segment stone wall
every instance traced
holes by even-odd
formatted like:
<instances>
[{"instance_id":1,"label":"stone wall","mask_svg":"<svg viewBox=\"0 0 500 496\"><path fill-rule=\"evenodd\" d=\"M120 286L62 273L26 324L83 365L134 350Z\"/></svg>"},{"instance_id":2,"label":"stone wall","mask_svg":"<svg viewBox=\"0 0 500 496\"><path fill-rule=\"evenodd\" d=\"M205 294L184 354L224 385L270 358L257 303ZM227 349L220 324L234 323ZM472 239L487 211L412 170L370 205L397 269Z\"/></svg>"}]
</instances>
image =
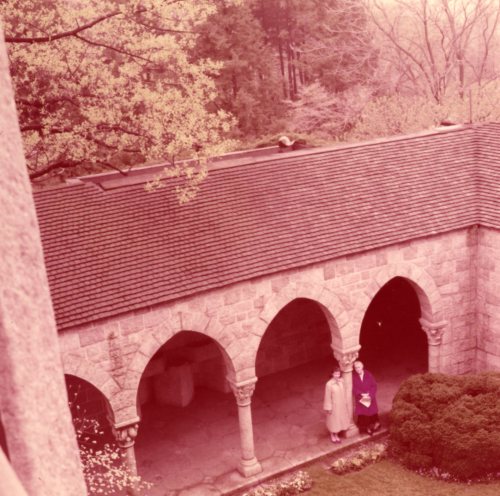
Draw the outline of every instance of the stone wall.
<instances>
[{"instance_id":1,"label":"stone wall","mask_svg":"<svg viewBox=\"0 0 500 496\"><path fill-rule=\"evenodd\" d=\"M137 416L136 397L141 376L150 360L163 344L181 331L196 331L212 338L219 346L229 379L235 383L254 378L257 353L266 329L285 306L297 298L307 298L317 303L330 327L332 345L335 349L345 351L357 348L362 320L368 305L383 285L396 276L403 277L409 281L419 297L423 318L429 322L446 322L438 362L441 372L463 373L475 370L476 342L474 322L476 287L471 278L477 246L477 237L474 229L467 229L396 245L260 278L144 310L60 333L61 348L66 372L82 377L98 387L110 399L117 422L124 422ZM287 340L276 332L275 344L286 346ZM286 365L276 363L275 370Z\"/></svg>"},{"instance_id":2,"label":"stone wall","mask_svg":"<svg viewBox=\"0 0 500 496\"><path fill-rule=\"evenodd\" d=\"M477 329L477 367L478 371L491 370L500 370L500 232L492 229L480 228L478 232L477 282L477 316L475 325Z\"/></svg>"},{"instance_id":3,"label":"stone wall","mask_svg":"<svg viewBox=\"0 0 500 496\"><path fill-rule=\"evenodd\" d=\"M0 27L0 262L0 412L11 464L29 496L65 496L69 489L74 496L87 494L66 396L58 343L58 338L43 256L40 234L25 161L9 71L7 53L2 31ZM5 487L12 479L9 474L0 481L0 493L13 494ZM0 458L1 472L5 471L8 467L2 452Z\"/></svg>"}]
</instances>

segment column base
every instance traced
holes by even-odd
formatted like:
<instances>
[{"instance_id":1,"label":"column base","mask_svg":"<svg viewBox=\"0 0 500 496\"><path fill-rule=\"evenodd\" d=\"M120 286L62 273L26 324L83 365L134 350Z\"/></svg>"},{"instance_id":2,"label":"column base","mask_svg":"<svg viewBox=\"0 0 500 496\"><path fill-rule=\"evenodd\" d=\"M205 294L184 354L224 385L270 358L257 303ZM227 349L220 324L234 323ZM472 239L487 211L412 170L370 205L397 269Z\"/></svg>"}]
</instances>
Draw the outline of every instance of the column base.
<instances>
[{"instance_id":1,"label":"column base","mask_svg":"<svg viewBox=\"0 0 500 496\"><path fill-rule=\"evenodd\" d=\"M359 431L358 427L354 424L351 424L345 432L345 437L348 438L354 437L358 435L359 435Z\"/></svg>"},{"instance_id":2,"label":"column base","mask_svg":"<svg viewBox=\"0 0 500 496\"><path fill-rule=\"evenodd\" d=\"M261 465L255 457L249 460L241 459L237 470L245 477L250 477L259 473L263 470Z\"/></svg>"}]
</instances>

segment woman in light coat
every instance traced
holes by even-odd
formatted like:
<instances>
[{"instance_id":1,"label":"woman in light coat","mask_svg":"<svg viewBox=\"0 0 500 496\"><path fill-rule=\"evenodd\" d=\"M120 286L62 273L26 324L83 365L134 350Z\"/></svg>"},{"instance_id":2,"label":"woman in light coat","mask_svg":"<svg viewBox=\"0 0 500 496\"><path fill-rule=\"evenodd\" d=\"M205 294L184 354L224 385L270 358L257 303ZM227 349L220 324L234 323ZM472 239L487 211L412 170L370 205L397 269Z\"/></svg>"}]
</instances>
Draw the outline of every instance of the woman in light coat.
<instances>
[{"instance_id":1,"label":"woman in light coat","mask_svg":"<svg viewBox=\"0 0 500 496\"><path fill-rule=\"evenodd\" d=\"M344 385L344 382L341 376L341 370L335 369L330 380L327 383L325 387L324 408L326 415L326 425L331 437L331 441L335 443L340 443L339 433L349 428L350 422Z\"/></svg>"}]
</instances>

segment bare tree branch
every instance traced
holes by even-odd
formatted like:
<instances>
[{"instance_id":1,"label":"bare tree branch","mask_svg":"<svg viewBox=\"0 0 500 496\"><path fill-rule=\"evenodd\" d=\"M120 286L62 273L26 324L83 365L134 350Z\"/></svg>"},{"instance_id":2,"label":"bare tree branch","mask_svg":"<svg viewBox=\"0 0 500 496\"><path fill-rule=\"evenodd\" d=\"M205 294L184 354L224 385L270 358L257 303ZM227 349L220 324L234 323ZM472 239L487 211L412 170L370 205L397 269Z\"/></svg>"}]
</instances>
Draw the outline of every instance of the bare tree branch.
<instances>
[{"instance_id":1,"label":"bare tree branch","mask_svg":"<svg viewBox=\"0 0 500 496\"><path fill-rule=\"evenodd\" d=\"M83 31L87 30L100 23L121 14L121 10L117 10L99 17L87 23L72 30L45 36L34 37L12 36L5 35L5 41L8 43L42 43L51 42L60 39L74 36Z\"/></svg>"}]
</instances>

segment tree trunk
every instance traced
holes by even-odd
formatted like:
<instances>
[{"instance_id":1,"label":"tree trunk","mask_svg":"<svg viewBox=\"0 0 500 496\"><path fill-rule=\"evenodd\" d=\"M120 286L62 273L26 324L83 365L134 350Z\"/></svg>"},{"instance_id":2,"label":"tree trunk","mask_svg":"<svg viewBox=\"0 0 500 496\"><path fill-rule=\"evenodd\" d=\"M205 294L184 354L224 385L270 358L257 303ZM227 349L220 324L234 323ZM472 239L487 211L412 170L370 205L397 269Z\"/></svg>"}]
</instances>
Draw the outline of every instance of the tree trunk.
<instances>
[{"instance_id":1,"label":"tree trunk","mask_svg":"<svg viewBox=\"0 0 500 496\"><path fill-rule=\"evenodd\" d=\"M288 80L288 85L289 89L290 97L291 100L295 100L296 96L294 89L293 78L293 71L292 67L293 67L292 55L289 43L287 43L287 58Z\"/></svg>"},{"instance_id":2,"label":"tree trunk","mask_svg":"<svg viewBox=\"0 0 500 496\"><path fill-rule=\"evenodd\" d=\"M286 99L288 98L288 94L285 75L285 65L284 60L283 49L281 39L278 39L278 45L279 57L281 74L282 78L283 90L284 98Z\"/></svg>"}]
</instances>

